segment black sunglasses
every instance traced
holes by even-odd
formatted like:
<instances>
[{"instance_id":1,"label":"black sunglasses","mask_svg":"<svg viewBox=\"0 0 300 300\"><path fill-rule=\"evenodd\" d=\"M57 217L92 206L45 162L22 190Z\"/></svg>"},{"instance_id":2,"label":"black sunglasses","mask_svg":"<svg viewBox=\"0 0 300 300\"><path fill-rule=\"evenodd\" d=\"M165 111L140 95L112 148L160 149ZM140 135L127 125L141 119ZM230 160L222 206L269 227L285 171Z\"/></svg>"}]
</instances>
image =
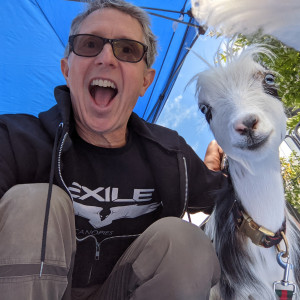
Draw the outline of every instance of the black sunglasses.
<instances>
[{"instance_id":1,"label":"black sunglasses","mask_svg":"<svg viewBox=\"0 0 300 300\"><path fill-rule=\"evenodd\" d=\"M109 39L103 38L99 36L88 34L79 34L75 35L72 35L69 37L70 51L73 51L76 55L80 56L89 57L94 57L98 55L102 50L105 44L107 43L111 44L114 56L119 60L132 63L136 63L142 60L146 52L148 47L142 43L134 40L126 39Z\"/></svg>"}]
</instances>

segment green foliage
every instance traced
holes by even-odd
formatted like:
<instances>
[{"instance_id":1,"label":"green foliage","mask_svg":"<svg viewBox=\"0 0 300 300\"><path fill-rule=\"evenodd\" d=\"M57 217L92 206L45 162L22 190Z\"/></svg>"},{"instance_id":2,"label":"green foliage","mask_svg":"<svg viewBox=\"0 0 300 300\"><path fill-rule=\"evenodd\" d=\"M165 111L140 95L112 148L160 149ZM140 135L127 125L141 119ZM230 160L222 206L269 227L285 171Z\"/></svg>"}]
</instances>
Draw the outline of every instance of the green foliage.
<instances>
[{"instance_id":1,"label":"green foliage","mask_svg":"<svg viewBox=\"0 0 300 300\"><path fill-rule=\"evenodd\" d=\"M290 158L281 158L281 172L283 179L286 199L298 212L300 215L300 156L298 155L294 152L292 152L292 154L288 157Z\"/></svg>"},{"instance_id":2,"label":"green foliage","mask_svg":"<svg viewBox=\"0 0 300 300\"><path fill-rule=\"evenodd\" d=\"M250 37L241 36L240 34L234 44L235 52L248 45L255 44L262 44L268 46L276 56L273 61L264 55L260 56L261 63L266 67L274 71L279 74L276 79L279 90L278 93L284 104L288 118L287 125L288 130L291 131L300 121L300 52L288 47L272 37L266 35L263 36L259 33Z\"/></svg>"}]
</instances>

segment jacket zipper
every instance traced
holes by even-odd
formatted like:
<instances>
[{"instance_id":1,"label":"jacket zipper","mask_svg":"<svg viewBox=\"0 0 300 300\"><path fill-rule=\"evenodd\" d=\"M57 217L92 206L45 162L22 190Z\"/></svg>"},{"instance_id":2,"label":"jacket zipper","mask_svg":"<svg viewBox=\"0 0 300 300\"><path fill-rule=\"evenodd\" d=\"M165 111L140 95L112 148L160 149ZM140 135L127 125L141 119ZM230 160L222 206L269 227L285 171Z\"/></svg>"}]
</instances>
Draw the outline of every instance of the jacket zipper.
<instances>
[{"instance_id":1,"label":"jacket zipper","mask_svg":"<svg viewBox=\"0 0 300 300\"><path fill-rule=\"evenodd\" d=\"M100 244L97 240L95 236L91 235L89 235L83 238L80 238L82 239L76 237L76 240L80 242L81 242L89 238L93 238L95 240L96 246L95 256L95 260L99 260L100 254Z\"/></svg>"},{"instance_id":2,"label":"jacket zipper","mask_svg":"<svg viewBox=\"0 0 300 300\"><path fill-rule=\"evenodd\" d=\"M76 237L76 240L80 242L85 240L89 238L93 238L94 239L96 248L95 253L95 260L99 260L100 258L100 247L103 242L110 239L119 238L130 237L139 236L139 234L135 235L119 236L118 236L107 238L103 240L99 243L96 238L95 236L91 235L85 237L81 239ZM88 284L90 281L94 266L92 264L92 266L89 273Z\"/></svg>"},{"instance_id":3,"label":"jacket zipper","mask_svg":"<svg viewBox=\"0 0 300 300\"><path fill-rule=\"evenodd\" d=\"M93 238L95 242L95 260L99 260L100 256L100 252L101 244L105 241L112 239L119 238L136 237L137 237L140 235L138 234L134 235L129 235L121 236L117 236L106 238L100 242L99 243L94 235L89 235L81 239L76 237L76 240L80 242L81 242L89 238Z\"/></svg>"},{"instance_id":4,"label":"jacket zipper","mask_svg":"<svg viewBox=\"0 0 300 300\"><path fill-rule=\"evenodd\" d=\"M63 179L61 171L61 156L63 147L66 139L68 135L68 132L66 132L59 147L58 158L58 171L60 180L63 185L65 190L68 194L73 202L73 198ZM62 123L58 126L62 126L63 128L63 123Z\"/></svg>"},{"instance_id":5,"label":"jacket zipper","mask_svg":"<svg viewBox=\"0 0 300 300\"><path fill-rule=\"evenodd\" d=\"M184 203L184 206L183 211L180 217L181 218L182 218L187 210L188 196L188 173L186 159L184 156L182 156L184 168L185 185Z\"/></svg>"},{"instance_id":6,"label":"jacket zipper","mask_svg":"<svg viewBox=\"0 0 300 300\"><path fill-rule=\"evenodd\" d=\"M100 243L96 240L95 239L96 245L95 260L99 260L100 256Z\"/></svg>"},{"instance_id":7,"label":"jacket zipper","mask_svg":"<svg viewBox=\"0 0 300 300\"><path fill-rule=\"evenodd\" d=\"M58 158L58 169L59 177L66 191L72 200L73 202L73 198L63 179L62 173L61 170L61 156L63 147L66 139L68 135L68 132L66 132L59 147ZM94 239L96 244L95 243L96 248L95 253L95 260L99 260L100 256L100 245L105 241L109 239L126 237L130 237L139 236L139 234L135 235L119 236L118 236L107 238L103 240L99 243L96 238L95 236L91 235L86 236L85 238L81 239L76 236L76 240L80 242L90 237ZM60 123L59 126L63 127L63 123Z\"/></svg>"}]
</instances>

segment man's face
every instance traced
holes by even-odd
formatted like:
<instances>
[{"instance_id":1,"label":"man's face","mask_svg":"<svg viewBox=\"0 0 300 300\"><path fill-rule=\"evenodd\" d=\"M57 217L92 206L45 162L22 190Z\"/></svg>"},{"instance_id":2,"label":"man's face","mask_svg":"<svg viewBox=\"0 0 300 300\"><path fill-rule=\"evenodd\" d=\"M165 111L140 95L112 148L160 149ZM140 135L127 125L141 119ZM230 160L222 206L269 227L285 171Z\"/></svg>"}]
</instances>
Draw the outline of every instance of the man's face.
<instances>
[{"instance_id":1,"label":"man's face","mask_svg":"<svg viewBox=\"0 0 300 300\"><path fill-rule=\"evenodd\" d=\"M114 56L111 45L107 42L101 52L95 57L86 57L78 56L71 51L68 59L64 58L61 62L62 71L70 90L77 130L80 136L87 141L93 144L105 147L117 147L125 143L125 139L127 122L139 96L143 96L150 84L152 83L155 73L153 69L147 69L144 59L137 63L124 62L119 60ZM125 38L139 41L145 43L140 23L135 19L128 15L115 9L106 8L104 9L95 11L86 18L82 23L79 32L81 34L91 34L111 39ZM101 85L105 79L109 85L113 85L117 89L107 88L92 88L92 83L100 80ZM105 139L107 146L100 141Z\"/></svg>"}]
</instances>

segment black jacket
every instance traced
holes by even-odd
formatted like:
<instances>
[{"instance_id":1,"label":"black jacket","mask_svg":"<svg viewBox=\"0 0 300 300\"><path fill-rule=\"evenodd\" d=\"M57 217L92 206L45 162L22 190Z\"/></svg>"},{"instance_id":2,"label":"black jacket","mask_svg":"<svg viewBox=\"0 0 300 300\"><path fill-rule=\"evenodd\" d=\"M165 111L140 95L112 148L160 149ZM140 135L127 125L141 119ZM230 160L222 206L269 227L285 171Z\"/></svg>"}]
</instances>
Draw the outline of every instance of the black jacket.
<instances>
[{"instance_id":1,"label":"black jacket","mask_svg":"<svg viewBox=\"0 0 300 300\"><path fill-rule=\"evenodd\" d=\"M38 117L22 114L0 116L0 139L1 143L0 160L0 199L8 189L17 184L50 182L51 177L50 173L52 161L52 172L54 172L54 183L61 187L68 192L61 174L61 170L63 163L62 156L67 154L72 145L71 134L74 129L74 125L69 90L65 85L55 88L55 97L58 103L48 111L40 113ZM130 127L140 137L153 172L159 196L163 203L162 217L167 216L174 216L181 217L187 209L192 212L200 211L211 212L214 202L212 191L220 189L225 179L220 172L215 172L208 170L202 161L185 141L177 132L154 124L149 124L140 118L133 112L130 121ZM57 142L54 142L56 136Z\"/></svg>"},{"instance_id":2,"label":"black jacket","mask_svg":"<svg viewBox=\"0 0 300 300\"><path fill-rule=\"evenodd\" d=\"M34 183L49 183L49 190L45 212L45 219L43 231L43 237L41 251L41 267L45 258L47 230L52 184L56 184L62 188L72 197L65 184L62 174L64 158L68 153L73 143L71 138L75 125L73 117L69 89L65 86L55 88L57 104L48 111L40 113L38 117L21 114L0 116L0 140L1 144L0 159L0 199L7 190L17 184ZM175 131L156 125L147 123L132 112L129 122L129 126L140 139L153 174L157 193L162 202L159 218L169 216L182 217L187 210L191 212L202 211L210 213L214 205L213 194L222 187L226 179L221 173L208 170L202 161L180 136ZM99 256L101 246L101 253L105 253L105 249L113 249L119 253L115 253L115 257L119 257L132 242L136 236L125 236L105 239L99 244L95 239L95 256L89 257L90 262L85 262L85 265L100 263L105 259L105 255ZM76 286L82 287L98 282L92 282L82 274L72 283ZM104 281L106 274L98 274L95 279ZM107 268L109 273L116 261L111 261Z\"/></svg>"}]
</instances>

